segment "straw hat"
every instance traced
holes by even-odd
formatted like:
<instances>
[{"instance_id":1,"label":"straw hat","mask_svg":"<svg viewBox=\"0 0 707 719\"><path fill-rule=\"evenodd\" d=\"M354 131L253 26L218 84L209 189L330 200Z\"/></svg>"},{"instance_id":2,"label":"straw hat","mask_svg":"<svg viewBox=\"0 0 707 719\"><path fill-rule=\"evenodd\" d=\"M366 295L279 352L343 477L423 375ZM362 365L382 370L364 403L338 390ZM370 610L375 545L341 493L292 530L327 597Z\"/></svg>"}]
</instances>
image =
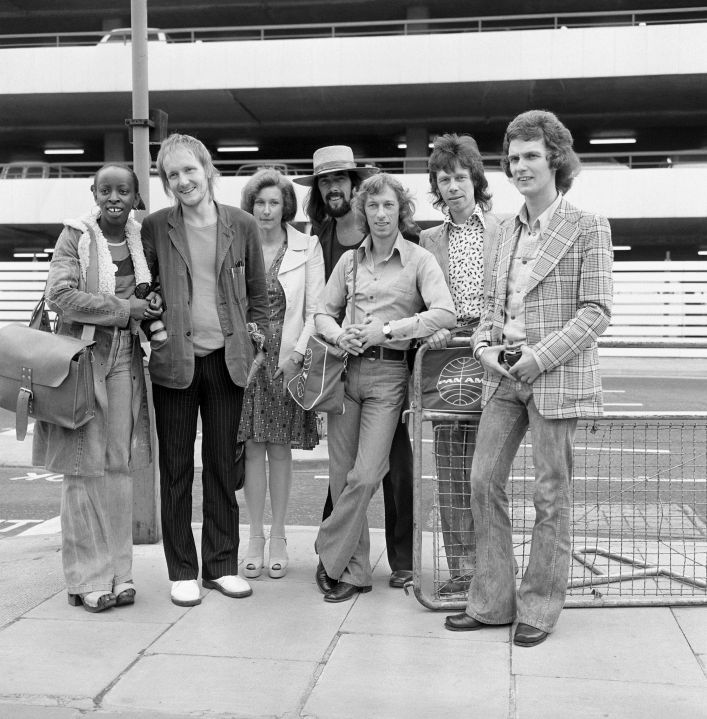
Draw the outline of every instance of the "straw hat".
<instances>
[{"instance_id":1,"label":"straw hat","mask_svg":"<svg viewBox=\"0 0 707 719\"><path fill-rule=\"evenodd\" d=\"M329 173L347 171L352 171L356 173L363 179L379 172L378 168L373 167L357 166L353 156L353 151L349 146L341 145L318 148L313 155L313 162L314 174L294 179L293 181L298 184L311 187L315 184L318 177Z\"/></svg>"}]
</instances>

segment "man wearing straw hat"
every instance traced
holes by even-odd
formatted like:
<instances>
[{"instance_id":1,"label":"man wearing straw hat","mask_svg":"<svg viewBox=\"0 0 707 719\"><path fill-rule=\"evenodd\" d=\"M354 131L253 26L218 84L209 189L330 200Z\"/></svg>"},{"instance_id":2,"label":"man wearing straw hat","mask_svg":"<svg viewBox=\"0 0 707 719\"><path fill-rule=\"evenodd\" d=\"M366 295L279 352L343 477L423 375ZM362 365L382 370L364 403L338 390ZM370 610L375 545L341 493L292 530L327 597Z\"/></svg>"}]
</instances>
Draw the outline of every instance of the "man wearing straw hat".
<instances>
[{"instance_id":1,"label":"man wearing straw hat","mask_svg":"<svg viewBox=\"0 0 707 719\"><path fill-rule=\"evenodd\" d=\"M318 236L324 256L325 276L327 281L340 258L347 250L359 247L364 238L356 225L351 203L352 197L363 180L378 172L378 168L358 165L349 146L337 145L319 148L313 154L313 174L294 179L296 183L311 188L304 207L312 224L312 233ZM389 581L391 587L400 588L412 578L412 540L413 522L412 499L412 455L407 427L400 421L397 427L390 453L390 469L383 480L387 558L392 571ZM320 589L326 593L333 587L324 573L317 578ZM332 513L331 495L329 491L323 512L323 521ZM418 242L417 234L403 233L406 239Z\"/></svg>"}]
</instances>

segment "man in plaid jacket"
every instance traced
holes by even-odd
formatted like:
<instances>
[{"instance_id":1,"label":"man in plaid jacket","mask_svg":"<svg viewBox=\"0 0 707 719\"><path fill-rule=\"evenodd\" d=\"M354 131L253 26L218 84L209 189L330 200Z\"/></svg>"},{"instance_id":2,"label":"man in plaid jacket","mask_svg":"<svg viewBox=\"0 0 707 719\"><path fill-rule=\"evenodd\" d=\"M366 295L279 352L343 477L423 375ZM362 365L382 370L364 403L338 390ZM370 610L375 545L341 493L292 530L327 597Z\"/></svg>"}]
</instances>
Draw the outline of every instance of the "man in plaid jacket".
<instances>
[{"instance_id":1,"label":"man in plaid jacket","mask_svg":"<svg viewBox=\"0 0 707 719\"><path fill-rule=\"evenodd\" d=\"M602 413L601 384L598 366L597 339L610 324L612 296L612 248L610 226L605 218L576 209L563 198L580 168L571 134L553 113L529 110L510 122L504 139L502 167L526 201L518 214L501 224L498 233L498 255L482 321L474 338L474 353L484 367L483 408L471 474L473 519L476 531L476 567L465 613L448 616L444 626L453 631L469 631L518 621L513 642L520 646L537 646L553 630L564 602L570 561L570 492L574 435L578 417L596 417ZM531 432L535 473L534 502L536 514L528 565L516 593L514 553L506 490L512 463L529 426Z\"/></svg>"}]
</instances>

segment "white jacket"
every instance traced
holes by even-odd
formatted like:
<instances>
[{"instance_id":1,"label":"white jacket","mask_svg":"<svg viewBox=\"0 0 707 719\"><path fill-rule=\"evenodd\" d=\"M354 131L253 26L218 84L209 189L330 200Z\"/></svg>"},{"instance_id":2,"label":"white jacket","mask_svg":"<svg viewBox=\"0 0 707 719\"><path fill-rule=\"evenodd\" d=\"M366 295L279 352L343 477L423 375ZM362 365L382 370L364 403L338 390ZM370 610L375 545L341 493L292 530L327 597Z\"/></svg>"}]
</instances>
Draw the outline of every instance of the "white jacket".
<instances>
[{"instance_id":1,"label":"white jacket","mask_svg":"<svg viewBox=\"0 0 707 719\"><path fill-rule=\"evenodd\" d=\"M310 336L315 333L314 314L324 290L324 263L322 251L317 236L311 236L300 232L287 224L287 249L282 260L278 274L278 279L284 291L286 302L279 361L288 356L294 351L304 354Z\"/></svg>"}]
</instances>

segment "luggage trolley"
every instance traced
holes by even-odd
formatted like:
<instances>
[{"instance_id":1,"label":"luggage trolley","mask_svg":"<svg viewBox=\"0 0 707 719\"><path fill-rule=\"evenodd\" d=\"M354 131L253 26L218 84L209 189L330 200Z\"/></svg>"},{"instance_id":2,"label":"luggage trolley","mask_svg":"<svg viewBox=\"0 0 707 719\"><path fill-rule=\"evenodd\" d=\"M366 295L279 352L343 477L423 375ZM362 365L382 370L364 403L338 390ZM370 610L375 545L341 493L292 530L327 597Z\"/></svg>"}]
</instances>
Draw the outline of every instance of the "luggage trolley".
<instances>
[{"instance_id":1,"label":"luggage trolley","mask_svg":"<svg viewBox=\"0 0 707 719\"><path fill-rule=\"evenodd\" d=\"M474 358L469 336L452 336L447 349L434 351L423 344L417 352L413 373L412 401L406 415L412 419L414 519L412 590L419 602L429 609L445 610L464 609L468 584L473 565L474 537L470 504L470 476L472 449L475 443L480 411L482 367ZM427 562L431 547L432 556L431 579Z\"/></svg>"},{"instance_id":2,"label":"luggage trolley","mask_svg":"<svg viewBox=\"0 0 707 719\"><path fill-rule=\"evenodd\" d=\"M579 420L575 442L573 479L570 488L572 554L565 607L707 605L707 482L707 412L607 412L600 418ZM470 507L470 471L480 415L482 367L473 357L469 337L456 335L445 350L431 350L423 345L417 352L413 374L412 402L406 416L412 419L414 524L412 589L419 602L428 609L460 611L466 607L469 575L473 572L475 541ZM518 582L527 566L534 522L532 436L528 431L516 455L507 487Z\"/></svg>"}]
</instances>

